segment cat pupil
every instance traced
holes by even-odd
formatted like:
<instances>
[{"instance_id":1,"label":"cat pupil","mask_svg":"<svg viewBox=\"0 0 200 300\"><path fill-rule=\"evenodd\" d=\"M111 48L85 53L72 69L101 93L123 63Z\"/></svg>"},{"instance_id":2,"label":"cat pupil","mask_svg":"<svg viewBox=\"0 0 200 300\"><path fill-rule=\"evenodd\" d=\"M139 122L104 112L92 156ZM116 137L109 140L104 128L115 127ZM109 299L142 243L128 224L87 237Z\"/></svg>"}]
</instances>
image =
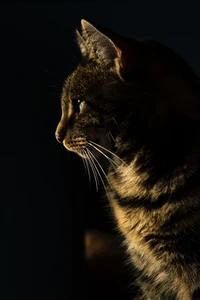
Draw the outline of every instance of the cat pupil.
<instances>
[{"instance_id":1,"label":"cat pupil","mask_svg":"<svg viewBox=\"0 0 200 300\"><path fill-rule=\"evenodd\" d=\"M82 103L83 101L79 99L78 98L75 102L74 100L74 107L76 112L80 112L81 106L82 108Z\"/></svg>"}]
</instances>

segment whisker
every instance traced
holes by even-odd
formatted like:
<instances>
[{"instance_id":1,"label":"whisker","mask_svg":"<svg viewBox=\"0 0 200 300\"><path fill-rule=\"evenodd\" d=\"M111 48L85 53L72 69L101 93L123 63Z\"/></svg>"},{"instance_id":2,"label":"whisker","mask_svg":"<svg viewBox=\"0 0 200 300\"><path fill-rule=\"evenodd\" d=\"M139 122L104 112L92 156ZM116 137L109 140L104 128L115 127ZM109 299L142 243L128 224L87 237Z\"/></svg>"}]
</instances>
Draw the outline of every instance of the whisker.
<instances>
[{"instance_id":1,"label":"whisker","mask_svg":"<svg viewBox=\"0 0 200 300\"><path fill-rule=\"evenodd\" d=\"M114 156L118 159L124 164L128 166L128 164L118 156L111 151L96 143L92 141L88 141L91 143L92 143L98 147L102 148L103 149Z\"/></svg>"},{"instance_id":2,"label":"whisker","mask_svg":"<svg viewBox=\"0 0 200 300\"><path fill-rule=\"evenodd\" d=\"M86 159L85 158L85 162L88 174L89 180L89 185L91 185L91 179L90 170L87 159ZM82 150L83 152L86 157L87 158L87 154L85 150L83 148ZM84 161L84 158L83 159Z\"/></svg>"},{"instance_id":3,"label":"whisker","mask_svg":"<svg viewBox=\"0 0 200 300\"><path fill-rule=\"evenodd\" d=\"M97 174L95 169L93 165L93 161L91 159L89 154L88 149L85 150L87 158L93 173L95 182L96 190L98 193L98 186L99 182Z\"/></svg>"},{"instance_id":4,"label":"whisker","mask_svg":"<svg viewBox=\"0 0 200 300\"><path fill-rule=\"evenodd\" d=\"M106 179L112 191L113 191L107 176L103 168L96 157L94 156L92 152L88 150L93 158L96 162L100 168ZM106 191L107 193L107 190ZM108 197L108 194L107 195Z\"/></svg>"},{"instance_id":5,"label":"whisker","mask_svg":"<svg viewBox=\"0 0 200 300\"><path fill-rule=\"evenodd\" d=\"M117 126L118 128L119 126L115 118L114 117L112 118L115 123Z\"/></svg>"},{"instance_id":6,"label":"whisker","mask_svg":"<svg viewBox=\"0 0 200 300\"><path fill-rule=\"evenodd\" d=\"M91 145L88 146L95 149L104 156L106 157L106 158L112 166L116 173L118 172L116 166L118 166L113 160L106 155L99 149L95 147L95 146L91 144Z\"/></svg>"},{"instance_id":7,"label":"whisker","mask_svg":"<svg viewBox=\"0 0 200 300\"><path fill-rule=\"evenodd\" d=\"M109 133L111 137L115 144L116 141L110 131L109 132Z\"/></svg>"},{"instance_id":8,"label":"whisker","mask_svg":"<svg viewBox=\"0 0 200 300\"><path fill-rule=\"evenodd\" d=\"M115 170L116 170L115 165L118 166L118 164L113 160L109 157L103 152L99 149L89 142L88 143L89 145L95 149L104 156L105 156L112 165Z\"/></svg>"},{"instance_id":9,"label":"whisker","mask_svg":"<svg viewBox=\"0 0 200 300\"><path fill-rule=\"evenodd\" d=\"M88 155L90 155L91 161L92 161L95 168L97 172L102 183L106 193L108 199L109 201L109 198L106 186L103 179L101 174L99 170L98 171L98 167L97 167L93 158L94 157L90 150L88 149L87 148L88 152Z\"/></svg>"},{"instance_id":10,"label":"whisker","mask_svg":"<svg viewBox=\"0 0 200 300\"><path fill-rule=\"evenodd\" d=\"M55 74L54 74L46 68L44 68L43 71L55 77L56 77Z\"/></svg>"},{"instance_id":11,"label":"whisker","mask_svg":"<svg viewBox=\"0 0 200 300\"><path fill-rule=\"evenodd\" d=\"M81 157L84 167L85 172L87 173L86 163L83 157L81 155ZM81 154L84 154L83 150L84 149L80 150Z\"/></svg>"}]
</instances>

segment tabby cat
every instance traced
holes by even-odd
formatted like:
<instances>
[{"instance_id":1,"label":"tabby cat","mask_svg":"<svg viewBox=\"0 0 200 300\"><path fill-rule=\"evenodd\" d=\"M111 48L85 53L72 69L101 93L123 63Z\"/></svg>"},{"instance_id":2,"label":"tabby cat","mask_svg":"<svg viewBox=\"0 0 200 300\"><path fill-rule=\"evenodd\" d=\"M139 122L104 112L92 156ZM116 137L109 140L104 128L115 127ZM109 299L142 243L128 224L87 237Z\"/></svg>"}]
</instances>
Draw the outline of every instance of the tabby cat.
<instances>
[{"instance_id":1,"label":"tabby cat","mask_svg":"<svg viewBox=\"0 0 200 300\"><path fill-rule=\"evenodd\" d=\"M68 149L79 154L94 173L96 184L103 184L119 230L124 238L131 264L137 271L137 282L140 291L136 299L167 300L189 300L197 297L196 292L200 286L200 91L198 79L189 66L174 52L158 42L152 41L141 41L123 37L107 29L92 25L85 20L81 20L81 33L76 31L77 40L82 56L82 61L65 81L61 97L62 115L56 131L56 139ZM107 161L107 165L102 161L102 157Z\"/></svg>"}]
</instances>

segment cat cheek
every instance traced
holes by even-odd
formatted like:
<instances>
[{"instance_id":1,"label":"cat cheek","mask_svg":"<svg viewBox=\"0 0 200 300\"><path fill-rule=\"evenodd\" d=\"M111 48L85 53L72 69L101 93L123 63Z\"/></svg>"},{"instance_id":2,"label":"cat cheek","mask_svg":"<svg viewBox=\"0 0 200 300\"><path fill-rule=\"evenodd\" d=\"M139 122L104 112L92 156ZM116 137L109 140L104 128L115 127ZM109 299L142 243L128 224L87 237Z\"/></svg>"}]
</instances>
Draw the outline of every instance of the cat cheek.
<instances>
[{"instance_id":1,"label":"cat cheek","mask_svg":"<svg viewBox=\"0 0 200 300\"><path fill-rule=\"evenodd\" d=\"M77 121L79 117L79 113L76 113L74 116L74 120L76 120Z\"/></svg>"}]
</instances>

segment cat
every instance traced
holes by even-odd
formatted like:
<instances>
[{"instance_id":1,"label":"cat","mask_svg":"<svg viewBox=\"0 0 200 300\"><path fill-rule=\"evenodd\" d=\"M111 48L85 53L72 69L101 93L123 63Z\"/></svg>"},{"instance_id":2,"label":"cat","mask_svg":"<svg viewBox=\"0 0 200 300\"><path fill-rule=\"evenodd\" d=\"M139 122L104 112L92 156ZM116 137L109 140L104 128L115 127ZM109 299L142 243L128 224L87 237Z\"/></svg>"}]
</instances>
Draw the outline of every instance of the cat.
<instances>
[{"instance_id":1,"label":"cat","mask_svg":"<svg viewBox=\"0 0 200 300\"><path fill-rule=\"evenodd\" d=\"M156 41L144 41L123 37L106 28L94 25L85 20L81 20L81 32L76 31L77 43L82 55L82 61L67 78L63 87L61 99L62 115L55 134L57 140L68 150L77 153L93 171L97 186L100 181L105 189L117 227L124 239L130 263L137 272L137 282L139 292L135 299L158 300L191 300L200 286L200 96L199 79L188 64L178 55L166 46ZM107 164L101 162L104 157Z\"/></svg>"}]
</instances>

